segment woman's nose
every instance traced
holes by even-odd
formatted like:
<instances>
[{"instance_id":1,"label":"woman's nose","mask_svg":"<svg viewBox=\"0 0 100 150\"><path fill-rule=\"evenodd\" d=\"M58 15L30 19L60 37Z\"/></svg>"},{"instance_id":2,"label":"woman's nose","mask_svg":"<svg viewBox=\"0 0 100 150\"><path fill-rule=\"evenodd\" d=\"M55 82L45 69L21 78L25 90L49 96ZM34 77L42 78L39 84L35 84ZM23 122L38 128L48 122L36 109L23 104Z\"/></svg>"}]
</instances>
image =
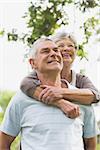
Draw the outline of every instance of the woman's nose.
<instances>
[{"instance_id":1,"label":"woman's nose","mask_svg":"<svg viewBox=\"0 0 100 150\"><path fill-rule=\"evenodd\" d=\"M67 47L62 50L61 51L62 54L70 51L71 49L68 47Z\"/></svg>"},{"instance_id":2,"label":"woman's nose","mask_svg":"<svg viewBox=\"0 0 100 150\"><path fill-rule=\"evenodd\" d=\"M71 49L71 47L67 46L65 46L64 49L64 51L70 51Z\"/></svg>"}]
</instances>

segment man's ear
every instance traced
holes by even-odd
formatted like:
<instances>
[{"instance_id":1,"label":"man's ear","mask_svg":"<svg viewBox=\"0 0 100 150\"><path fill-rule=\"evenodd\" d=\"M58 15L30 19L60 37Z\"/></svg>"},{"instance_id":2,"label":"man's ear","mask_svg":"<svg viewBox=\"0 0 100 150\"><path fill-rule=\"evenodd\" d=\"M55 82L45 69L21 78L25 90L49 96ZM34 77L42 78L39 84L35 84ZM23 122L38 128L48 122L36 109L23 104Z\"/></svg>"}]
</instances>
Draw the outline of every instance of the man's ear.
<instances>
[{"instance_id":1,"label":"man's ear","mask_svg":"<svg viewBox=\"0 0 100 150\"><path fill-rule=\"evenodd\" d=\"M32 69L36 69L37 67L35 61L35 59L31 58L29 60L30 66L31 64Z\"/></svg>"}]
</instances>

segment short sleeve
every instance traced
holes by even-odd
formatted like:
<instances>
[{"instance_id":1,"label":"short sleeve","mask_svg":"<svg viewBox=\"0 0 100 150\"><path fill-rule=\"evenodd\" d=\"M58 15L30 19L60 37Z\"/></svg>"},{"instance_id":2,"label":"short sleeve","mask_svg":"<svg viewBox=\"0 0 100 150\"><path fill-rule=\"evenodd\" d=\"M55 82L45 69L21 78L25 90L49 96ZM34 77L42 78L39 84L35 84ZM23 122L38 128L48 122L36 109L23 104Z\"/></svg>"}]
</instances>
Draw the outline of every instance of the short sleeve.
<instances>
[{"instance_id":1,"label":"short sleeve","mask_svg":"<svg viewBox=\"0 0 100 150\"><path fill-rule=\"evenodd\" d=\"M79 88L86 88L91 90L95 96L95 99L93 103L100 101L100 91L97 90L97 89L90 80L89 78L83 75L79 74L77 74L76 77L76 87Z\"/></svg>"},{"instance_id":2,"label":"short sleeve","mask_svg":"<svg viewBox=\"0 0 100 150\"><path fill-rule=\"evenodd\" d=\"M88 138L95 137L97 134L97 126L95 116L94 110L92 106L84 106L85 108L84 124L83 132L83 136L84 138Z\"/></svg>"},{"instance_id":3,"label":"short sleeve","mask_svg":"<svg viewBox=\"0 0 100 150\"><path fill-rule=\"evenodd\" d=\"M16 104L15 103L15 99L12 99L8 105L8 106L5 113L2 124L1 123L0 129L1 131L11 136L15 137L19 134L20 130L20 114L19 105L18 107L19 103L18 105Z\"/></svg>"}]
</instances>

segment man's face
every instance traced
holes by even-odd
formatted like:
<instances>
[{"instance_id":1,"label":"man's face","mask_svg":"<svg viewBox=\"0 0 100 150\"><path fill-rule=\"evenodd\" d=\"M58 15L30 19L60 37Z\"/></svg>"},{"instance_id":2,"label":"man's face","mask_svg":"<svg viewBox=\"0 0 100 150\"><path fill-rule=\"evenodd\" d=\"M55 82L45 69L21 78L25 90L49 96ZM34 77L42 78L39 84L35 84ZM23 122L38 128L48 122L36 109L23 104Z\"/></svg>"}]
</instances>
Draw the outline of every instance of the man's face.
<instances>
[{"instance_id":1,"label":"man's face","mask_svg":"<svg viewBox=\"0 0 100 150\"><path fill-rule=\"evenodd\" d=\"M38 49L37 51L36 58L34 60L34 65L33 67L38 71L42 73L44 72L53 71L57 71L61 72L63 66L63 62L62 57L60 51L55 43L51 41L47 40L48 41L44 41L40 42L37 48Z\"/></svg>"},{"instance_id":2,"label":"man's face","mask_svg":"<svg viewBox=\"0 0 100 150\"><path fill-rule=\"evenodd\" d=\"M68 66L72 64L75 58L76 54L75 44L68 38L63 38L65 39L62 39L56 42L57 45L61 52L63 59L64 66Z\"/></svg>"}]
</instances>

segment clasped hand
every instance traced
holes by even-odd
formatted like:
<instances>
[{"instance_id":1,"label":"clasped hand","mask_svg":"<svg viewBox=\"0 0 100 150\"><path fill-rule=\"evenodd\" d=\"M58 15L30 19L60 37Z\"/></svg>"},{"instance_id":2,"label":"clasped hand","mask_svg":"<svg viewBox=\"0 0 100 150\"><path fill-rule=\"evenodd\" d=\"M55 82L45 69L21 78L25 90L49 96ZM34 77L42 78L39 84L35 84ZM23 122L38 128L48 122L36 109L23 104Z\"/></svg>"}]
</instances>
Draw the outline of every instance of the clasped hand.
<instances>
[{"instance_id":1,"label":"clasped hand","mask_svg":"<svg viewBox=\"0 0 100 150\"><path fill-rule=\"evenodd\" d=\"M58 107L63 111L66 116L72 119L78 117L80 114L80 110L79 106L73 103L68 101L69 100L64 100L63 97L63 88L51 86L43 85L39 86L43 89L39 96L39 100L45 103L45 104L49 104L54 105Z\"/></svg>"},{"instance_id":2,"label":"clasped hand","mask_svg":"<svg viewBox=\"0 0 100 150\"><path fill-rule=\"evenodd\" d=\"M63 98L62 92L63 88L56 87L52 86L42 85L39 87L43 88L43 89L39 96L40 101L41 101L47 104L51 104L55 101L59 100Z\"/></svg>"}]
</instances>

